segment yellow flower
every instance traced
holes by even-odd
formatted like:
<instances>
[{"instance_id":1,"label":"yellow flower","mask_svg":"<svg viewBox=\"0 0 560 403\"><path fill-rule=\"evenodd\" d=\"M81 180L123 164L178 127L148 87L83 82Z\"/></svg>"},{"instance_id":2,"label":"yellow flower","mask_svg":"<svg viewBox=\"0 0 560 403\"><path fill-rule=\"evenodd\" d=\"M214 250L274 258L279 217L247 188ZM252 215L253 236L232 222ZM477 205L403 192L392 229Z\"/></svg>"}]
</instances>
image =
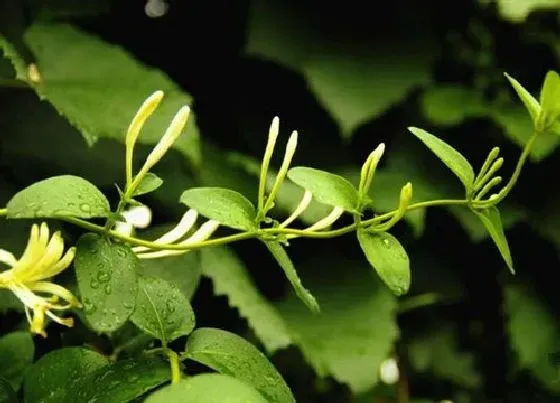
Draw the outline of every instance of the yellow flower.
<instances>
[{"instance_id":1,"label":"yellow flower","mask_svg":"<svg viewBox=\"0 0 560 403\"><path fill-rule=\"evenodd\" d=\"M73 323L73 318L62 318L54 314L51 310L64 310L73 307L81 307L80 302L74 297L70 291L59 285L50 282L46 280L60 273L70 265L75 255L75 247L69 248L63 256L64 244L60 232L56 232L49 238L50 232L46 223L42 223L40 227L36 224L32 225L31 233L25 251L18 261L11 252L0 249L0 262L12 267L0 273L0 288L8 288L24 305L31 332L41 335L46 338L45 325L45 315L60 324L71 327ZM65 303L59 304L61 298Z\"/></svg>"}]
</instances>

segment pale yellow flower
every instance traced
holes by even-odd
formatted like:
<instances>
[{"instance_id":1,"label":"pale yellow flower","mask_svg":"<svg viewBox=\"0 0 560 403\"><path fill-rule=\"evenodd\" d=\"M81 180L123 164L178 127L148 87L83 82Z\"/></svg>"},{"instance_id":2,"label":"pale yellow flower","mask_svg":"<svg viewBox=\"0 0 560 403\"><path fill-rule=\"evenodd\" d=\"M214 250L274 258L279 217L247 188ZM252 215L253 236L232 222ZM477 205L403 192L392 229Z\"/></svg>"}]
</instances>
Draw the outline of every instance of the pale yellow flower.
<instances>
[{"instance_id":1,"label":"pale yellow flower","mask_svg":"<svg viewBox=\"0 0 560 403\"><path fill-rule=\"evenodd\" d=\"M64 244L60 232L55 232L50 238L50 232L46 223L42 223L40 227L35 223L32 227L26 249L20 259L16 259L11 252L0 249L0 262L4 263L11 268L0 273L0 288L8 288L24 305L27 318L32 332L46 337L45 326L45 315L60 324L71 327L73 323L73 318L62 318L54 314L51 310L64 310L73 307L81 307L80 302L74 297L70 291L59 285L47 281L67 268L71 263L75 255L75 247L69 248L64 255ZM63 300L63 305L58 301Z\"/></svg>"}]
</instances>

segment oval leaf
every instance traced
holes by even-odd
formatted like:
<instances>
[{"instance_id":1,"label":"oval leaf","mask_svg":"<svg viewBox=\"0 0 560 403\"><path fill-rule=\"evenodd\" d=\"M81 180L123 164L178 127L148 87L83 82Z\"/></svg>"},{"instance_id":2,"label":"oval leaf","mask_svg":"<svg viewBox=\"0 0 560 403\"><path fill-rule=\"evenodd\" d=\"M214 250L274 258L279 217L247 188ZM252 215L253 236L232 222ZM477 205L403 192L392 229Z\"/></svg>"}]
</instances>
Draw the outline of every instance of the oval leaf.
<instances>
[{"instance_id":1,"label":"oval leaf","mask_svg":"<svg viewBox=\"0 0 560 403\"><path fill-rule=\"evenodd\" d=\"M30 333L26 331L17 331L5 335L0 338L0 363L5 363L10 364L0 367L0 377L8 381L14 390L19 389L24 377L24 373L33 360L34 354L34 344Z\"/></svg>"},{"instance_id":2,"label":"oval leaf","mask_svg":"<svg viewBox=\"0 0 560 403\"><path fill-rule=\"evenodd\" d=\"M187 299L179 289L170 283L160 278L150 277L139 277L138 282L138 295L136 301L136 306L134 311L130 318L133 323L145 332L160 340L165 344L181 336L190 334L194 328L195 324L195 317L191 305Z\"/></svg>"},{"instance_id":3,"label":"oval leaf","mask_svg":"<svg viewBox=\"0 0 560 403\"><path fill-rule=\"evenodd\" d=\"M560 77L556 71L548 71L546 75L540 97L540 105L546 122L550 127L560 116Z\"/></svg>"},{"instance_id":4,"label":"oval leaf","mask_svg":"<svg viewBox=\"0 0 560 403\"><path fill-rule=\"evenodd\" d=\"M461 180L467 192L472 190L475 177L473 169L471 165L463 155L442 140L422 129L412 127L408 127L409 131L417 137Z\"/></svg>"},{"instance_id":5,"label":"oval leaf","mask_svg":"<svg viewBox=\"0 0 560 403\"><path fill-rule=\"evenodd\" d=\"M358 230L357 235L360 246L370 264L393 293L397 295L405 294L409 288L411 279L409 259L405 250L397 239L388 233L370 233L364 230Z\"/></svg>"},{"instance_id":6,"label":"oval leaf","mask_svg":"<svg viewBox=\"0 0 560 403\"><path fill-rule=\"evenodd\" d=\"M312 193L313 197L319 202L334 206L339 206L343 208L347 211L355 212L358 204L358 193L354 186L347 180L341 176L327 172L308 167L294 167L289 170L287 175L290 180Z\"/></svg>"},{"instance_id":7,"label":"oval leaf","mask_svg":"<svg viewBox=\"0 0 560 403\"><path fill-rule=\"evenodd\" d=\"M307 306L312 312L317 313L320 311L320 307L315 298L303 285L292 262L284 248L277 242L265 242L265 244L277 262L281 267L292 286L296 294Z\"/></svg>"},{"instance_id":8,"label":"oval leaf","mask_svg":"<svg viewBox=\"0 0 560 403\"><path fill-rule=\"evenodd\" d=\"M125 323L134 310L136 298L138 292L136 268L138 259L129 246L115 243L94 233L89 233L82 236L77 243L77 250L74 264L85 315L92 329L99 332L112 332Z\"/></svg>"},{"instance_id":9,"label":"oval leaf","mask_svg":"<svg viewBox=\"0 0 560 403\"><path fill-rule=\"evenodd\" d=\"M268 403L259 392L249 385L239 380L229 376L220 374L202 374L182 381L175 385L170 385L159 390L148 397L145 401L147 403L201 403Z\"/></svg>"},{"instance_id":10,"label":"oval leaf","mask_svg":"<svg viewBox=\"0 0 560 403\"><path fill-rule=\"evenodd\" d=\"M87 219L97 217L106 217L110 211L110 206L108 200L95 185L78 176L64 175L49 178L33 184L14 195L7 205L7 218L39 218L74 217Z\"/></svg>"},{"instance_id":11,"label":"oval leaf","mask_svg":"<svg viewBox=\"0 0 560 403\"><path fill-rule=\"evenodd\" d=\"M150 172L148 172L144 177L134 192L134 196L145 194L152 192L159 188L163 184L163 180L158 176Z\"/></svg>"},{"instance_id":12,"label":"oval leaf","mask_svg":"<svg viewBox=\"0 0 560 403\"><path fill-rule=\"evenodd\" d=\"M255 218L256 218L256 211L251 202L240 193L227 189L216 187L200 187L187 190L182 194L180 200L189 207L195 210L207 218L215 220L226 226L237 229L250 231L257 229Z\"/></svg>"},{"instance_id":13,"label":"oval leaf","mask_svg":"<svg viewBox=\"0 0 560 403\"><path fill-rule=\"evenodd\" d=\"M186 353L189 358L205 365L223 374L232 376L254 386L270 402L296 402L289 388L272 363L252 344L235 334L215 328L199 328L190 335L186 347Z\"/></svg>"},{"instance_id":14,"label":"oval leaf","mask_svg":"<svg viewBox=\"0 0 560 403\"><path fill-rule=\"evenodd\" d=\"M512 274L515 274L513 264L507 239L505 236L499 211L496 206L480 211L472 210L482 223L491 237Z\"/></svg>"},{"instance_id":15,"label":"oval leaf","mask_svg":"<svg viewBox=\"0 0 560 403\"><path fill-rule=\"evenodd\" d=\"M70 393L80 379L90 373L91 373L108 364L107 358L100 354L83 348L72 347L59 349L45 355L32 365L26 374L24 382L24 394L26 402L58 403L70 401Z\"/></svg>"}]
</instances>

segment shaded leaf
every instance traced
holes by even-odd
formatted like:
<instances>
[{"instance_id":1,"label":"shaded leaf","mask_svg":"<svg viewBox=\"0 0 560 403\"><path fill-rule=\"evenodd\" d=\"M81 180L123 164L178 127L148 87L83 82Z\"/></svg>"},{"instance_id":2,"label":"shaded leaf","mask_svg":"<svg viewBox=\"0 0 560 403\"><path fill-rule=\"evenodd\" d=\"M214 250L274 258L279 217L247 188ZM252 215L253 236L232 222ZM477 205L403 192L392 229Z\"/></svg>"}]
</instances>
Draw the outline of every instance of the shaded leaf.
<instances>
[{"instance_id":1,"label":"shaded leaf","mask_svg":"<svg viewBox=\"0 0 560 403\"><path fill-rule=\"evenodd\" d=\"M257 229L256 220L256 210L252 203L240 193L227 189L215 187L196 187L184 191L180 198L181 202L208 218L217 221L226 226L237 229L250 231Z\"/></svg>"},{"instance_id":2,"label":"shaded leaf","mask_svg":"<svg viewBox=\"0 0 560 403\"><path fill-rule=\"evenodd\" d=\"M192 333L188 339L186 347L187 357L203 364L223 374L232 376L253 385L257 390L271 402L296 402L289 388L274 366L254 345L237 335L223 330L211 328L199 328Z\"/></svg>"},{"instance_id":3,"label":"shaded leaf","mask_svg":"<svg viewBox=\"0 0 560 403\"><path fill-rule=\"evenodd\" d=\"M219 374L201 374L181 381L177 384L167 386L157 391L148 397L145 401L147 403L197 403L201 402L210 403L265 403L269 402L255 389L248 384L230 376Z\"/></svg>"},{"instance_id":4,"label":"shaded leaf","mask_svg":"<svg viewBox=\"0 0 560 403\"><path fill-rule=\"evenodd\" d=\"M110 332L116 330L126 322L134 310L138 289L136 268L139 260L129 246L118 244L97 234L87 233L80 238L77 244L77 250L74 264L84 313L91 328L98 332Z\"/></svg>"},{"instance_id":5,"label":"shaded leaf","mask_svg":"<svg viewBox=\"0 0 560 403\"><path fill-rule=\"evenodd\" d=\"M294 167L289 170L287 174L289 179L298 185L311 192L314 198L319 202L333 206L343 207L346 211L355 212L358 204L358 196L357 191L349 181L338 175L308 167Z\"/></svg>"},{"instance_id":6,"label":"shaded leaf","mask_svg":"<svg viewBox=\"0 0 560 403\"><path fill-rule=\"evenodd\" d=\"M286 277L291 284L296 294L312 312L316 313L320 311L320 307L315 298L311 293L311 292L304 287L292 262L285 250L280 243L268 241L269 242L264 242L266 246L285 273Z\"/></svg>"},{"instance_id":7,"label":"shaded leaf","mask_svg":"<svg viewBox=\"0 0 560 403\"><path fill-rule=\"evenodd\" d=\"M0 377L0 403L18 403L18 400L16 392L13 389L9 382L3 378Z\"/></svg>"},{"instance_id":8,"label":"shaded leaf","mask_svg":"<svg viewBox=\"0 0 560 403\"><path fill-rule=\"evenodd\" d=\"M138 294L135 309L130 318L133 323L145 332L160 340L165 344L172 341L181 336L191 333L195 325L195 315L189 302L179 289L172 284L162 279L153 277L139 277L138 282Z\"/></svg>"},{"instance_id":9,"label":"shaded leaf","mask_svg":"<svg viewBox=\"0 0 560 403\"><path fill-rule=\"evenodd\" d=\"M43 217L47 218L66 217L90 218L97 217L106 217L110 211L109 202L96 186L80 177L69 175L62 175L49 178L32 184L14 195L7 205L7 218L32 218Z\"/></svg>"},{"instance_id":10,"label":"shaded leaf","mask_svg":"<svg viewBox=\"0 0 560 403\"><path fill-rule=\"evenodd\" d=\"M124 134L135 112L146 98L156 89L163 90L166 95L165 99L145 125L138 139L139 143L156 144L163 135L172 118L182 105L193 103L191 97L185 93L161 71L149 68L141 64L120 48L66 24L56 23L35 23L25 33L24 40L34 55L40 76L40 82L34 83L28 79L26 65L22 58L4 38L0 37L0 47L15 66L18 79L26 81L41 99L46 99L81 132L88 144L92 145L100 138L111 138L124 142ZM200 162L199 137L192 113L186 128L186 133L175 142L173 147L178 150L196 165Z\"/></svg>"},{"instance_id":11,"label":"shaded leaf","mask_svg":"<svg viewBox=\"0 0 560 403\"><path fill-rule=\"evenodd\" d=\"M410 264L408 256L405 250L397 239L388 233L371 233L364 230L357 230L357 236L360 246L368 261L392 292L399 296L406 293L410 286Z\"/></svg>"},{"instance_id":12,"label":"shaded leaf","mask_svg":"<svg viewBox=\"0 0 560 403\"><path fill-rule=\"evenodd\" d=\"M490 208L478 211L473 210L474 214L478 217L486 229L495 244L508 267L513 275L515 272L507 239L505 236L500 216L500 213L497 207L490 207Z\"/></svg>"},{"instance_id":13,"label":"shaded leaf","mask_svg":"<svg viewBox=\"0 0 560 403\"><path fill-rule=\"evenodd\" d=\"M163 183L162 179L156 175L150 172L148 172L142 180L134 193L134 196L145 194L152 192L159 188Z\"/></svg>"},{"instance_id":14,"label":"shaded leaf","mask_svg":"<svg viewBox=\"0 0 560 403\"><path fill-rule=\"evenodd\" d=\"M534 292L527 288L520 285L508 285L505 291L505 311L508 318L507 327L512 349L516 352L521 368L531 371L535 377L541 381L549 390L560 393L560 369L556 358L560 352L560 328L557 318L554 313L550 311Z\"/></svg>"},{"instance_id":15,"label":"shaded leaf","mask_svg":"<svg viewBox=\"0 0 560 403\"><path fill-rule=\"evenodd\" d=\"M456 150L442 140L422 129L413 127L409 127L410 132L420 139L461 181L468 193L472 189L475 177L473 169L470 163Z\"/></svg>"},{"instance_id":16,"label":"shaded leaf","mask_svg":"<svg viewBox=\"0 0 560 403\"><path fill-rule=\"evenodd\" d=\"M249 274L243 262L229 249L224 246L201 249L201 263L203 274L212 280L215 295L227 295L230 306L237 308L241 316L247 319L249 325L269 352L273 352L289 345L291 340L287 327L277 310L259 291Z\"/></svg>"},{"instance_id":17,"label":"shaded leaf","mask_svg":"<svg viewBox=\"0 0 560 403\"><path fill-rule=\"evenodd\" d=\"M0 338L0 362L5 364L0 369L0 377L9 382L11 386L14 390L18 390L23 380L25 372L33 360L35 350L33 340L30 333L25 331L16 331L5 335Z\"/></svg>"},{"instance_id":18,"label":"shaded leaf","mask_svg":"<svg viewBox=\"0 0 560 403\"><path fill-rule=\"evenodd\" d=\"M71 395L80 380L88 374L108 365L108 361L106 357L93 351L82 348L74 347L69 347L56 350L49 353L42 357L32 365L25 375L24 386L24 395L27 402L59 403L64 402L71 402Z\"/></svg>"}]
</instances>

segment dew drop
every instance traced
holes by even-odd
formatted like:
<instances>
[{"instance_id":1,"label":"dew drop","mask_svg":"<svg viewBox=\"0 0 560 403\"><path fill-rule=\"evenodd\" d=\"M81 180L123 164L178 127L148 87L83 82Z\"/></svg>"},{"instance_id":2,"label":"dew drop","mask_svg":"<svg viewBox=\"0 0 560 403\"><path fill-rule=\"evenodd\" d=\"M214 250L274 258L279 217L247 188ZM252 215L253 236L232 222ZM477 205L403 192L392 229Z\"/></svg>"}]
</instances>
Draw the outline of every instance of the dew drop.
<instances>
[{"instance_id":1,"label":"dew drop","mask_svg":"<svg viewBox=\"0 0 560 403\"><path fill-rule=\"evenodd\" d=\"M176 308L175 309L175 305L172 301L168 300L166 303L166 307L168 312L170 313L174 313Z\"/></svg>"},{"instance_id":2,"label":"dew drop","mask_svg":"<svg viewBox=\"0 0 560 403\"><path fill-rule=\"evenodd\" d=\"M123 306L127 309L132 309L134 308L134 304L130 302L126 301L124 303L123 301Z\"/></svg>"},{"instance_id":3,"label":"dew drop","mask_svg":"<svg viewBox=\"0 0 560 403\"><path fill-rule=\"evenodd\" d=\"M112 292L112 288L110 284L108 284L104 287L104 291L106 295L110 295Z\"/></svg>"},{"instance_id":4,"label":"dew drop","mask_svg":"<svg viewBox=\"0 0 560 403\"><path fill-rule=\"evenodd\" d=\"M97 279L91 279L90 282L90 287L93 289L95 289L99 288L99 284L100 285Z\"/></svg>"},{"instance_id":5,"label":"dew drop","mask_svg":"<svg viewBox=\"0 0 560 403\"><path fill-rule=\"evenodd\" d=\"M88 314L92 314L95 312L97 308L89 299L85 299L83 302L83 309L84 313Z\"/></svg>"},{"instance_id":6,"label":"dew drop","mask_svg":"<svg viewBox=\"0 0 560 403\"><path fill-rule=\"evenodd\" d=\"M111 278L111 273L107 271L101 270L97 273L97 278L99 282L104 283L108 282Z\"/></svg>"},{"instance_id":7,"label":"dew drop","mask_svg":"<svg viewBox=\"0 0 560 403\"><path fill-rule=\"evenodd\" d=\"M124 258L125 257L127 256L127 250L121 247L118 247L116 250L117 255Z\"/></svg>"},{"instance_id":8,"label":"dew drop","mask_svg":"<svg viewBox=\"0 0 560 403\"><path fill-rule=\"evenodd\" d=\"M80 203L79 208L82 212L86 213L90 213L91 211L91 206L87 203Z\"/></svg>"}]
</instances>

